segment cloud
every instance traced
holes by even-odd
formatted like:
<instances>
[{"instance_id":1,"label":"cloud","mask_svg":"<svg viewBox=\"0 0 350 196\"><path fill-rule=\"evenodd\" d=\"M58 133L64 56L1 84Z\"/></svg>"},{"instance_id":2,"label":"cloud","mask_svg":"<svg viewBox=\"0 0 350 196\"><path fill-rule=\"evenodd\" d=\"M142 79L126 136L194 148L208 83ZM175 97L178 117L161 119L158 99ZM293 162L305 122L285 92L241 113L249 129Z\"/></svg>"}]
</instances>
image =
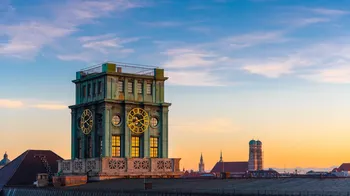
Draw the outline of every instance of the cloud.
<instances>
[{"instance_id":1,"label":"cloud","mask_svg":"<svg viewBox=\"0 0 350 196\"><path fill-rule=\"evenodd\" d=\"M49 110L61 110L68 109L68 106L60 104L35 104L37 105L32 105L31 107L40 109Z\"/></svg>"},{"instance_id":2,"label":"cloud","mask_svg":"<svg viewBox=\"0 0 350 196\"><path fill-rule=\"evenodd\" d=\"M135 3L134 1L118 0L99 0L101 1L93 0L89 1L73 0L62 4L53 4L48 7L50 15L42 19L27 18L21 23L6 25L0 25L1 30L0 35L5 35L7 38L7 42L0 45L0 55L11 56L21 58L33 58L43 47L53 43L54 42L69 35L78 30L79 26L92 23L97 19L107 16L114 11L121 11L142 6L142 4Z\"/></svg>"},{"instance_id":3,"label":"cloud","mask_svg":"<svg viewBox=\"0 0 350 196\"><path fill-rule=\"evenodd\" d=\"M0 99L0 108L22 108L24 106L23 102L15 100L4 99Z\"/></svg>"},{"instance_id":4,"label":"cloud","mask_svg":"<svg viewBox=\"0 0 350 196\"><path fill-rule=\"evenodd\" d=\"M316 70L309 74L304 75L300 75L300 77L305 79L317 82L327 83L342 84L346 84L350 83L350 67L348 66L342 66L338 67L325 69Z\"/></svg>"},{"instance_id":5,"label":"cloud","mask_svg":"<svg viewBox=\"0 0 350 196\"><path fill-rule=\"evenodd\" d=\"M342 10L331 9L319 8L310 8L312 9L307 9L310 11L317 14L332 16L336 16L349 14L349 12Z\"/></svg>"},{"instance_id":6,"label":"cloud","mask_svg":"<svg viewBox=\"0 0 350 196\"><path fill-rule=\"evenodd\" d=\"M207 119L203 119L200 121L192 119L185 119L171 120L174 121L183 122L182 125L178 126L175 125L172 129L178 128L180 132L184 132L205 133L214 133L212 134L219 133L228 133L237 132L241 130L241 127L233 122L232 119L223 117L221 118L214 117L214 118ZM172 124L168 126L172 127Z\"/></svg>"},{"instance_id":7,"label":"cloud","mask_svg":"<svg viewBox=\"0 0 350 196\"><path fill-rule=\"evenodd\" d=\"M166 74L169 78L168 83L169 85L188 86L224 86L224 83L220 81L220 78L214 75L209 71L197 70L199 71L190 71L187 70L183 71L167 71Z\"/></svg>"},{"instance_id":8,"label":"cloud","mask_svg":"<svg viewBox=\"0 0 350 196\"><path fill-rule=\"evenodd\" d=\"M183 25L183 23L174 21L156 21L152 22L142 22L141 24L152 27L177 27Z\"/></svg>"},{"instance_id":9,"label":"cloud","mask_svg":"<svg viewBox=\"0 0 350 196\"><path fill-rule=\"evenodd\" d=\"M41 101L25 101L9 99L0 99L0 108L8 108L12 109L21 108L35 108L49 110L58 110L67 109L67 106L62 104L52 103L45 103Z\"/></svg>"},{"instance_id":10,"label":"cloud","mask_svg":"<svg viewBox=\"0 0 350 196\"><path fill-rule=\"evenodd\" d=\"M287 40L284 36L284 32L282 31L272 31L270 32L257 32L240 35L231 36L224 39L221 41L223 42L230 45L231 48L238 49L254 46L262 44L271 43L281 43L287 41Z\"/></svg>"}]
</instances>

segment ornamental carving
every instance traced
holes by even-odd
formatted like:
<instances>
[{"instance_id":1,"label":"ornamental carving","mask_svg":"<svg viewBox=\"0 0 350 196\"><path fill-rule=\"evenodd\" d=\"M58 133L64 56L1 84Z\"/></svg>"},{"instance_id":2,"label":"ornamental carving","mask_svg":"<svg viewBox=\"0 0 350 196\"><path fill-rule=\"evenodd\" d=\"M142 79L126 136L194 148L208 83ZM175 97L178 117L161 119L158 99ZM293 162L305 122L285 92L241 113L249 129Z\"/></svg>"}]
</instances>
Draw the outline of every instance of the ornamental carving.
<instances>
[{"instance_id":1,"label":"ornamental carving","mask_svg":"<svg viewBox=\"0 0 350 196\"><path fill-rule=\"evenodd\" d=\"M172 169L172 164L171 160L168 160L164 162L164 165L165 169L170 170Z\"/></svg>"},{"instance_id":2,"label":"ornamental carving","mask_svg":"<svg viewBox=\"0 0 350 196\"><path fill-rule=\"evenodd\" d=\"M74 170L82 170L83 168L83 162L81 161L75 161L74 166Z\"/></svg>"},{"instance_id":3,"label":"ornamental carving","mask_svg":"<svg viewBox=\"0 0 350 196\"><path fill-rule=\"evenodd\" d=\"M62 162L62 170L65 171L69 171L71 169L71 165L70 162Z\"/></svg>"},{"instance_id":4,"label":"ornamental carving","mask_svg":"<svg viewBox=\"0 0 350 196\"><path fill-rule=\"evenodd\" d=\"M108 163L109 169L116 169L117 167L117 161L113 159L109 159Z\"/></svg>"},{"instance_id":5,"label":"ornamental carving","mask_svg":"<svg viewBox=\"0 0 350 196\"><path fill-rule=\"evenodd\" d=\"M157 169L159 170L163 170L164 168L164 162L162 161L157 161Z\"/></svg>"},{"instance_id":6,"label":"ornamental carving","mask_svg":"<svg viewBox=\"0 0 350 196\"><path fill-rule=\"evenodd\" d=\"M141 161L137 160L135 160L134 163L134 169L141 169Z\"/></svg>"},{"instance_id":7,"label":"ornamental carving","mask_svg":"<svg viewBox=\"0 0 350 196\"><path fill-rule=\"evenodd\" d=\"M96 161L92 160L88 160L90 161L87 161L86 166L87 170L95 170L96 168Z\"/></svg>"},{"instance_id":8,"label":"ornamental carving","mask_svg":"<svg viewBox=\"0 0 350 196\"><path fill-rule=\"evenodd\" d=\"M149 161L144 160L144 162L143 160L141 164L142 168L142 169L147 170L149 170L150 165Z\"/></svg>"},{"instance_id":9,"label":"ornamental carving","mask_svg":"<svg viewBox=\"0 0 350 196\"><path fill-rule=\"evenodd\" d=\"M117 166L119 170L125 170L126 168L126 161L124 160L118 160L117 162Z\"/></svg>"}]
</instances>

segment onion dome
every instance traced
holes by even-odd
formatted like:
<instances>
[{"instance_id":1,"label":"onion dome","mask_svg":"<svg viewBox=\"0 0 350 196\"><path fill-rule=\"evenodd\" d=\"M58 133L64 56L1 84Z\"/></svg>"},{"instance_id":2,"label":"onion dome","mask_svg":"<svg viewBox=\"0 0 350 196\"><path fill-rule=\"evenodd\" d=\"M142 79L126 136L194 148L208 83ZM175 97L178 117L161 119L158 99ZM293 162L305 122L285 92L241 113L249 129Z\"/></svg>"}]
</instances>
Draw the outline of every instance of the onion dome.
<instances>
[{"instance_id":1,"label":"onion dome","mask_svg":"<svg viewBox=\"0 0 350 196\"><path fill-rule=\"evenodd\" d=\"M257 140L256 143L258 145L262 145L262 142L259 140Z\"/></svg>"},{"instance_id":2,"label":"onion dome","mask_svg":"<svg viewBox=\"0 0 350 196\"><path fill-rule=\"evenodd\" d=\"M256 145L256 141L255 140L251 140L249 143L249 145Z\"/></svg>"}]
</instances>

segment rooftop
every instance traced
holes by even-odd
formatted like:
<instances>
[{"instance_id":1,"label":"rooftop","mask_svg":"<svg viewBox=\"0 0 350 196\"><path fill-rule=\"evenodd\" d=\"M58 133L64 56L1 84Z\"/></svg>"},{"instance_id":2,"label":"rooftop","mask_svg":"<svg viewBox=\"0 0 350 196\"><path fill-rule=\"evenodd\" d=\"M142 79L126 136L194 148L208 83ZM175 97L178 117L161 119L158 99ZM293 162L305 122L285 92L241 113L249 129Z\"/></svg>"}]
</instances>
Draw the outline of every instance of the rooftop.
<instances>
[{"instance_id":1,"label":"rooftop","mask_svg":"<svg viewBox=\"0 0 350 196\"><path fill-rule=\"evenodd\" d=\"M127 73L132 74L141 75L145 75L154 76L154 70L158 68L159 67L148 65L144 65L118 62L117 62L110 61L99 64L80 70L80 73L82 77L87 75L100 73L105 72Z\"/></svg>"}]
</instances>

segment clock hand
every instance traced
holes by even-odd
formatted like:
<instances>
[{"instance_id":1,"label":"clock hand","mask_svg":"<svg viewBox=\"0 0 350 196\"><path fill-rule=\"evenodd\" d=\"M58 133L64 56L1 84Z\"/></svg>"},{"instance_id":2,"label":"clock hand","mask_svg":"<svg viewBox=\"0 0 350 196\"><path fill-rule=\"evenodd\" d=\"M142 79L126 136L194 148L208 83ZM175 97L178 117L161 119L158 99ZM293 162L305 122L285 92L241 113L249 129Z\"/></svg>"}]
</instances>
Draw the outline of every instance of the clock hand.
<instances>
[{"instance_id":1,"label":"clock hand","mask_svg":"<svg viewBox=\"0 0 350 196\"><path fill-rule=\"evenodd\" d=\"M88 118L85 122L84 120L84 124L92 118L92 116L90 116L89 119Z\"/></svg>"}]
</instances>

